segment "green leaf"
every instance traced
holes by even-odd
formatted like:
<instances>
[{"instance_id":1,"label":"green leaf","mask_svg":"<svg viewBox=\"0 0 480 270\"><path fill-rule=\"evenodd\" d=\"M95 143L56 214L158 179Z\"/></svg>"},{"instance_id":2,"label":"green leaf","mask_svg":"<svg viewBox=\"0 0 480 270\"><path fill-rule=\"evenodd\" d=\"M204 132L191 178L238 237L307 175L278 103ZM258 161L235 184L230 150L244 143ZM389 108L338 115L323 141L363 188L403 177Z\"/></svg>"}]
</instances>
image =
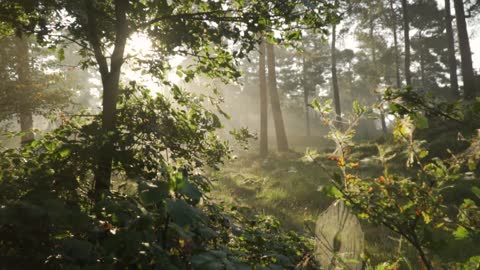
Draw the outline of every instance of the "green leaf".
<instances>
[{"instance_id":1,"label":"green leaf","mask_svg":"<svg viewBox=\"0 0 480 270\"><path fill-rule=\"evenodd\" d=\"M480 198L480 188L475 186L473 188L472 186L472 191L475 195L476 196L479 198Z\"/></svg>"},{"instance_id":2,"label":"green leaf","mask_svg":"<svg viewBox=\"0 0 480 270\"><path fill-rule=\"evenodd\" d=\"M477 167L476 161L473 159L468 159L468 167L470 171L475 171Z\"/></svg>"},{"instance_id":3,"label":"green leaf","mask_svg":"<svg viewBox=\"0 0 480 270\"><path fill-rule=\"evenodd\" d=\"M60 48L57 52L57 56L59 61L61 61L65 60L65 53L64 48Z\"/></svg>"},{"instance_id":4,"label":"green leaf","mask_svg":"<svg viewBox=\"0 0 480 270\"><path fill-rule=\"evenodd\" d=\"M149 187L142 191L141 191L139 195L142 202L147 205L160 203L166 199L169 195L168 187L166 183L162 185L154 187Z\"/></svg>"},{"instance_id":5,"label":"green leaf","mask_svg":"<svg viewBox=\"0 0 480 270\"><path fill-rule=\"evenodd\" d=\"M196 255L192 256L191 261L194 269L203 270L222 270L225 268L224 264L220 262L219 258L218 258L212 254L208 253L203 253Z\"/></svg>"},{"instance_id":6,"label":"green leaf","mask_svg":"<svg viewBox=\"0 0 480 270\"><path fill-rule=\"evenodd\" d=\"M71 149L67 148L62 149L59 153L60 155L60 157L64 158L70 155L71 153Z\"/></svg>"},{"instance_id":7,"label":"green leaf","mask_svg":"<svg viewBox=\"0 0 480 270\"><path fill-rule=\"evenodd\" d=\"M469 233L467 229L462 226L460 226L454 231L453 235L455 236L455 239L460 240L467 238L469 235Z\"/></svg>"},{"instance_id":8,"label":"green leaf","mask_svg":"<svg viewBox=\"0 0 480 270\"><path fill-rule=\"evenodd\" d=\"M190 225L194 223L203 219L201 212L197 209L191 206L182 200L169 199L166 204L168 213L174 222L180 226L185 226Z\"/></svg>"},{"instance_id":9,"label":"green leaf","mask_svg":"<svg viewBox=\"0 0 480 270\"><path fill-rule=\"evenodd\" d=\"M423 213L421 213L423 217L425 223L428 224L432 221L431 217L429 216L431 215L429 215L423 211L421 212Z\"/></svg>"},{"instance_id":10,"label":"green leaf","mask_svg":"<svg viewBox=\"0 0 480 270\"><path fill-rule=\"evenodd\" d=\"M183 184L180 190L181 193L185 195L196 203L198 203L201 198L203 194L202 193L198 187L189 182L185 182L187 183Z\"/></svg>"},{"instance_id":11,"label":"green leaf","mask_svg":"<svg viewBox=\"0 0 480 270\"><path fill-rule=\"evenodd\" d=\"M335 198L341 198L342 196L342 194L339 189L332 185L330 185L323 187L322 190L326 195Z\"/></svg>"},{"instance_id":12,"label":"green leaf","mask_svg":"<svg viewBox=\"0 0 480 270\"><path fill-rule=\"evenodd\" d=\"M421 152L420 150L419 157L420 158L422 159L428 156L429 152L430 151L425 150L422 150Z\"/></svg>"},{"instance_id":13,"label":"green leaf","mask_svg":"<svg viewBox=\"0 0 480 270\"><path fill-rule=\"evenodd\" d=\"M420 129L425 129L429 127L428 118L422 115L418 115L418 113L413 119L416 127L418 127Z\"/></svg>"},{"instance_id":14,"label":"green leaf","mask_svg":"<svg viewBox=\"0 0 480 270\"><path fill-rule=\"evenodd\" d=\"M93 247L93 245L89 242L81 240L75 239L67 239L63 241L63 250L64 248L66 254L70 257L76 260L85 261L89 260Z\"/></svg>"}]
</instances>

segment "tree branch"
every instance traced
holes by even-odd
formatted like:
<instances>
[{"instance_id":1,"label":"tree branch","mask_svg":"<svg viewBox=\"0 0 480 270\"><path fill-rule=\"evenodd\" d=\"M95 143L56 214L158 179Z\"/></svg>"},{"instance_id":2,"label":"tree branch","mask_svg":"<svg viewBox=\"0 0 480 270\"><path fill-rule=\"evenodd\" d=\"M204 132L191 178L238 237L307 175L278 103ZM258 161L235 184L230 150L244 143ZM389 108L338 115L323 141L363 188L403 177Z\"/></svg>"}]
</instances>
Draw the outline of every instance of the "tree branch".
<instances>
[{"instance_id":1,"label":"tree branch","mask_svg":"<svg viewBox=\"0 0 480 270\"><path fill-rule=\"evenodd\" d=\"M107 60L105 56L102 51L102 47L99 39L97 29L98 29L97 24L96 18L95 16L96 10L94 6L93 0L85 0L86 9L87 17L87 38L89 42L92 47L96 60L99 66L99 70L101 74L103 80L105 80L109 72Z\"/></svg>"},{"instance_id":2,"label":"tree branch","mask_svg":"<svg viewBox=\"0 0 480 270\"><path fill-rule=\"evenodd\" d=\"M128 0L115 0L115 16L116 20L115 29L116 35L115 37L114 50L111 57L111 67L110 72L115 73L120 72L121 67L124 61L124 53L128 36L129 36L129 28L126 14L128 9Z\"/></svg>"}]
</instances>

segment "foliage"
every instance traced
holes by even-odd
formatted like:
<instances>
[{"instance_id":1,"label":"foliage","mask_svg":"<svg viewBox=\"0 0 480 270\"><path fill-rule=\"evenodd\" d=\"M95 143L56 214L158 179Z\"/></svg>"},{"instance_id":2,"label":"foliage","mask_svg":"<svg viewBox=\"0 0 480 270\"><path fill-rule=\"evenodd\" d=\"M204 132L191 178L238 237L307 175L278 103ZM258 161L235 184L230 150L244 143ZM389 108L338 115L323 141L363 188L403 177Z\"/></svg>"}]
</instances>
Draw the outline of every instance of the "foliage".
<instances>
[{"instance_id":1,"label":"foliage","mask_svg":"<svg viewBox=\"0 0 480 270\"><path fill-rule=\"evenodd\" d=\"M251 269L293 269L310 247L306 245L307 241L293 233L285 233L280 230L278 222L269 217L241 214L235 211L231 214L210 203L204 194L210 189L210 181L201 174L206 165L216 168L230 152L225 142L220 141L213 133L221 126L217 116L202 107L202 99L175 89L174 104L160 95L153 99L143 87L131 83L124 91L119 102L118 131L102 138L97 116L90 120L66 119L61 127L22 148L2 151L0 162L0 251L3 266L24 269L152 269ZM93 150L103 140L112 140L115 146L114 189L103 201L92 204L92 177L96 157Z\"/></svg>"},{"instance_id":2,"label":"foliage","mask_svg":"<svg viewBox=\"0 0 480 270\"><path fill-rule=\"evenodd\" d=\"M433 112L440 116L456 119L457 115L443 111L441 106L432 106L429 100L408 89L400 94L387 90L386 100L390 101L390 107L396 120L391 146L378 146L378 154L376 158L383 166L383 173L376 177L366 178L362 176L359 161L350 158L349 149L352 144L353 127L366 110L353 109L358 113L351 115L349 127L343 130L333 129L330 135L337 145L337 150L329 159L335 161L339 172L330 174L332 186L325 188L325 192L331 196L343 200L354 209L358 216L375 224L382 224L411 244L418 252L424 266L428 269L434 269L433 257L438 250L438 238L445 232L449 232L458 239L466 238L471 231L474 236L479 233L478 220L479 211L473 198L467 198L459 205L445 199L450 189L455 190L463 180L465 174L475 177L476 167L478 163L478 137L472 137L468 151L457 153L450 152L451 156L443 159L430 156L424 142L415 139L415 128L428 128L428 121L425 115ZM390 163L400 154L406 162L406 169L404 173L397 172L393 173L389 170ZM329 107L316 104L326 122L330 121ZM306 156L311 160L323 164L316 153L309 151ZM448 241L455 241L451 236ZM472 191L477 192L477 186Z\"/></svg>"},{"instance_id":3,"label":"foliage","mask_svg":"<svg viewBox=\"0 0 480 270\"><path fill-rule=\"evenodd\" d=\"M27 112L39 115L46 115L57 109L66 107L72 94L70 90L64 88L65 78L53 67L54 61L47 59L55 54L45 49L39 48L37 44L27 37L19 37L12 35L0 35L0 44L2 48L0 55L1 62L0 69L0 76L2 83L0 90L1 109L0 110L0 122L6 120L11 120L12 116L18 117L23 112Z\"/></svg>"}]
</instances>

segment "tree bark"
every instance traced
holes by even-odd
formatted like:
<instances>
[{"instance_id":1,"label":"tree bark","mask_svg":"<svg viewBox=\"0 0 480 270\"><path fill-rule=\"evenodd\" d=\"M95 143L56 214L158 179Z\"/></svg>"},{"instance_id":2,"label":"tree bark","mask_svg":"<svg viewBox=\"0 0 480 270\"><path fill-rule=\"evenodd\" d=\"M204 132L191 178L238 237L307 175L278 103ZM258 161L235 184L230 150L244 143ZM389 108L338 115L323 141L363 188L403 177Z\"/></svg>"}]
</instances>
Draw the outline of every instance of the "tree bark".
<instances>
[{"instance_id":1,"label":"tree bark","mask_svg":"<svg viewBox=\"0 0 480 270\"><path fill-rule=\"evenodd\" d=\"M393 36L394 40L395 60L396 76L396 86L397 88L401 88L400 66L399 53L398 45L397 28L397 22L398 22L397 18L393 4L394 0L390 0L389 2L393 20L392 27Z\"/></svg>"},{"instance_id":2,"label":"tree bark","mask_svg":"<svg viewBox=\"0 0 480 270\"><path fill-rule=\"evenodd\" d=\"M280 105L279 96L277 90L276 76L275 65L275 58L274 47L272 43L267 43L267 50L268 72L268 83L272 108L272 112L274 120L277 142L277 147L279 152L285 152L289 150L287 138L281 109Z\"/></svg>"},{"instance_id":3,"label":"tree bark","mask_svg":"<svg viewBox=\"0 0 480 270\"><path fill-rule=\"evenodd\" d=\"M309 137L311 136L310 115L309 114L309 90L306 82L307 78L307 73L306 75L307 70L306 66L305 55L303 55L302 58L302 82L304 90L304 98L305 114L305 118L306 136Z\"/></svg>"},{"instance_id":4,"label":"tree bark","mask_svg":"<svg viewBox=\"0 0 480 270\"><path fill-rule=\"evenodd\" d=\"M111 183L112 164L114 153L114 145L111 136L116 130L116 117L117 107L116 107L119 90L119 84L122 65L124 61L124 54L126 43L129 33L127 17L128 0L115 0L115 39L113 53L112 53L109 67L106 56L104 55L98 34L97 25L96 9L93 0L85 0L87 11L87 29L88 39L94 53L100 71L103 89L102 112L102 143L98 150L97 159L97 165L94 178L94 196L95 201L99 201L110 191Z\"/></svg>"},{"instance_id":5,"label":"tree bark","mask_svg":"<svg viewBox=\"0 0 480 270\"><path fill-rule=\"evenodd\" d=\"M30 61L29 42L27 38L23 36L24 37L16 37L16 45L18 54L17 57L17 65L16 70L18 78L18 84L21 94L19 98L25 102L19 102L18 114L20 125L20 129L24 134L21 138L21 145L24 145L34 140L33 127L33 113L30 104L26 101L32 92L31 74L30 67Z\"/></svg>"},{"instance_id":6,"label":"tree bark","mask_svg":"<svg viewBox=\"0 0 480 270\"><path fill-rule=\"evenodd\" d=\"M459 43L461 58L461 68L463 81L464 95L464 99L467 101L471 101L475 99L476 93L473 68L470 45L469 40L466 21L465 18L465 14L463 0L454 0L454 4L457 22L458 41Z\"/></svg>"},{"instance_id":7,"label":"tree bark","mask_svg":"<svg viewBox=\"0 0 480 270\"><path fill-rule=\"evenodd\" d=\"M406 83L407 85L411 85L411 73L410 69L411 63L410 43L409 28L408 5L407 0L402 0L403 23L404 28L405 50L405 77Z\"/></svg>"},{"instance_id":8,"label":"tree bark","mask_svg":"<svg viewBox=\"0 0 480 270\"><path fill-rule=\"evenodd\" d=\"M337 127L341 128L342 126L341 108L340 99L339 88L338 84L337 71L336 64L337 66L336 55L336 24L333 24L332 29L331 53L331 65L332 85L333 97L335 109L336 117Z\"/></svg>"},{"instance_id":9,"label":"tree bark","mask_svg":"<svg viewBox=\"0 0 480 270\"><path fill-rule=\"evenodd\" d=\"M419 31L418 34L419 34L420 46L420 52L419 50L420 56L420 63L421 81L422 87L425 91L427 87L426 73L425 66L426 65L425 60L425 51L423 41L423 36L422 31Z\"/></svg>"},{"instance_id":10,"label":"tree bark","mask_svg":"<svg viewBox=\"0 0 480 270\"><path fill-rule=\"evenodd\" d=\"M372 46L371 47L372 61L374 68L375 73L374 74L375 78L374 79L374 88L377 88L379 83L378 76L379 75L377 61L376 53L376 49L374 37L374 21L373 16L374 15L370 14L369 19L370 29L369 34ZM383 135L386 136L387 134L387 128L385 120L385 116L383 108L379 108L380 112L380 119ZM381 96L378 96L378 100L381 104L382 99Z\"/></svg>"},{"instance_id":11,"label":"tree bark","mask_svg":"<svg viewBox=\"0 0 480 270\"><path fill-rule=\"evenodd\" d=\"M448 46L448 59L450 83L451 95L456 98L460 96L458 87L457 66L456 58L455 54L454 35L452 26L452 22L451 9L450 0L445 0L445 17L446 35Z\"/></svg>"},{"instance_id":12,"label":"tree bark","mask_svg":"<svg viewBox=\"0 0 480 270\"><path fill-rule=\"evenodd\" d=\"M260 45L259 56L259 73L260 107L260 156L265 158L268 154L268 94L266 72L266 60L265 41L262 41Z\"/></svg>"}]
</instances>

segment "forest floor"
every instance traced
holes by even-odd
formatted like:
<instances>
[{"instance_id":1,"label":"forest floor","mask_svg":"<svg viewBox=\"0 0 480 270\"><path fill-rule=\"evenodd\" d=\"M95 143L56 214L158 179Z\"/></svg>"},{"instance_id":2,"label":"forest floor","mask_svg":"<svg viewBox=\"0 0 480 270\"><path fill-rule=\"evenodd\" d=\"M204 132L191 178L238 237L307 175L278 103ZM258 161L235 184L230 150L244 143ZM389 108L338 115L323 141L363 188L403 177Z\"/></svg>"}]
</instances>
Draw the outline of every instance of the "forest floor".
<instances>
[{"instance_id":1,"label":"forest floor","mask_svg":"<svg viewBox=\"0 0 480 270\"><path fill-rule=\"evenodd\" d=\"M260 213L271 215L279 219L284 228L299 232L314 239L315 225L318 215L330 206L333 200L321 191L322 186L327 185L329 180L328 174L337 171L335 161L328 160L328 156L333 152L333 147L324 145L317 149L320 154L324 164L324 169L317 165L303 161L304 153L300 148L286 154L271 154L267 159L261 159L250 152L240 153L238 158L229 162L219 171L213 173L214 187L210 194L211 198L227 206L246 207ZM418 269L418 259L414 250L403 242L402 249L402 255L398 253L399 244L398 237L382 226L374 226L361 220L366 242L365 254L373 265L382 262L395 260L399 258L405 262L406 269ZM373 143L362 143L352 149L351 160L360 161L359 174L363 177L377 177L381 174L383 169L373 157L377 154L377 146ZM443 251L449 256L458 257L463 243L451 246L455 249ZM394 171L405 170L405 162L398 160L389 169Z\"/></svg>"},{"instance_id":2,"label":"forest floor","mask_svg":"<svg viewBox=\"0 0 480 270\"><path fill-rule=\"evenodd\" d=\"M244 153L234 160L227 163L220 171L213 173L214 187L209 196L227 206L247 207L257 212L271 215L279 219L285 229L293 230L314 238L315 223L319 214L325 210L333 203L333 199L324 194L321 190L324 185L328 185L328 172L334 172L337 168L334 161L328 161L328 155L334 150L326 148L319 151L325 160L325 168L303 161L304 153L294 151L283 154L271 154L267 159L261 159L252 154ZM391 260L398 248L398 240L383 227L377 227L367 224L361 224L366 236L366 254L371 254L372 263ZM365 144L357 148L354 159L361 160L362 167L360 173L364 175L374 175L381 172L382 168L375 164L371 158L376 149L375 144Z\"/></svg>"}]
</instances>

